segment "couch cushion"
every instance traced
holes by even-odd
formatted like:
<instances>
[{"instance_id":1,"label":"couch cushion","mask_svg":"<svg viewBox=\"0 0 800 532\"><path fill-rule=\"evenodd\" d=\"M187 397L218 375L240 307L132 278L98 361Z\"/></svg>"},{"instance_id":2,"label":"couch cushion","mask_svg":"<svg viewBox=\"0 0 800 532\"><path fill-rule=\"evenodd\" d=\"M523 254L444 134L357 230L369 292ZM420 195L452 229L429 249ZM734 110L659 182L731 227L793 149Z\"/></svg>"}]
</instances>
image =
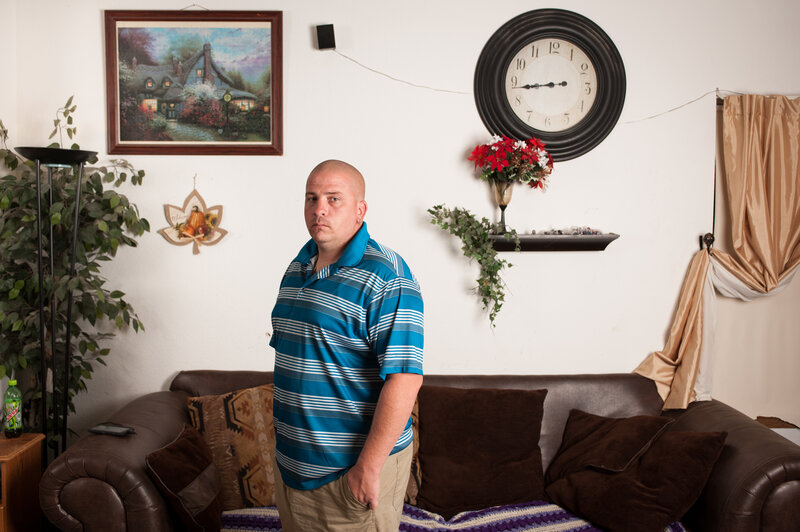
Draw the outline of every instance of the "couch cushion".
<instances>
[{"instance_id":1,"label":"couch cushion","mask_svg":"<svg viewBox=\"0 0 800 532\"><path fill-rule=\"evenodd\" d=\"M541 454L538 445L544 401L547 390L462 389L430 386L423 386L419 393L419 443L418 458L421 474L417 506L449 518L459 512L540 499L544 496Z\"/></svg>"},{"instance_id":2,"label":"couch cushion","mask_svg":"<svg viewBox=\"0 0 800 532\"><path fill-rule=\"evenodd\" d=\"M147 455L145 459L146 469L160 492L182 523L184 531L208 531L220 529L222 506L219 475L213 462L211 451L201 436L193 427L186 425L178 438L166 446Z\"/></svg>"},{"instance_id":3,"label":"couch cushion","mask_svg":"<svg viewBox=\"0 0 800 532\"><path fill-rule=\"evenodd\" d=\"M712 432L664 431L657 421L644 416L624 420L606 419L574 410L570 415L565 432L565 442L548 471L546 492L551 501L609 531L659 531L669 524L680 519L699 496L724 445L726 432ZM604 449L612 456L611 460L602 457ZM615 448L618 437L623 451ZM575 449L584 449L583 457ZM586 439L593 441L592 445L586 445Z\"/></svg>"},{"instance_id":4,"label":"couch cushion","mask_svg":"<svg viewBox=\"0 0 800 532\"><path fill-rule=\"evenodd\" d=\"M644 453L652 443L673 420L659 416L635 416L627 418L608 418L573 409L570 413L564 432L561 447L546 473L545 482L549 484L574 472L589 468L615 472L624 471L633 461Z\"/></svg>"},{"instance_id":5,"label":"couch cushion","mask_svg":"<svg viewBox=\"0 0 800 532\"><path fill-rule=\"evenodd\" d=\"M273 471L274 467L275 444L272 403L273 395L273 384L269 384L218 395L191 397L187 400L192 425L201 433L210 448L221 479L223 507L226 510L275 504Z\"/></svg>"}]
</instances>

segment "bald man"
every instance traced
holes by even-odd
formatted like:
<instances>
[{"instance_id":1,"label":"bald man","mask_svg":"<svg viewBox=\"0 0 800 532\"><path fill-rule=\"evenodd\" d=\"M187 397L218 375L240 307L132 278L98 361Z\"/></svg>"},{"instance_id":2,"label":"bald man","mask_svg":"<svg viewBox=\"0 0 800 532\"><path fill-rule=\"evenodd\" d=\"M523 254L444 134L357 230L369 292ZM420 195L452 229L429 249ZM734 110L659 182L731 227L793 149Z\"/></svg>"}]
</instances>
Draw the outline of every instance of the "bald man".
<instances>
[{"instance_id":1,"label":"bald man","mask_svg":"<svg viewBox=\"0 0 800 532\"><path fill-rule=\"evenodd\" d=\"M401 256L370 238L364 218L367 212L364 177L353 165L331 159L314 167L306 182L304 216L310 238L285 272L272 314L273 333L270 344L275 350L274 420L276 432L276 498L284 531L398 531L412 455L411 410L422 382L423 302L417 281Z\"/></svg>"}]
</instances>

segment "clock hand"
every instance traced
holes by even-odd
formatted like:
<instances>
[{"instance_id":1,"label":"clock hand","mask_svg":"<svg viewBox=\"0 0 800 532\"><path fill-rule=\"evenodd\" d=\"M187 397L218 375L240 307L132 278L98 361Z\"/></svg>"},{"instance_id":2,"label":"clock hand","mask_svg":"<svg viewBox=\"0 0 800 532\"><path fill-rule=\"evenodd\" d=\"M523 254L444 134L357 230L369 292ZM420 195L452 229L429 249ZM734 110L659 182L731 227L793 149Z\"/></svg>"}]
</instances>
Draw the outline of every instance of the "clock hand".
<instances>
[{"instance_id":1,"label":"clock hand","mask_svg":"<svg viewBox=\"0 0 800 532\"><path fill-rule=\"evenodd\" d=\"M567 81L563 81L559 83L550 82L546 83L527 84L513 88L528 89L537 89L545 87L553 88L557 86L567 86Z\"/></svg>"}]
</instances>

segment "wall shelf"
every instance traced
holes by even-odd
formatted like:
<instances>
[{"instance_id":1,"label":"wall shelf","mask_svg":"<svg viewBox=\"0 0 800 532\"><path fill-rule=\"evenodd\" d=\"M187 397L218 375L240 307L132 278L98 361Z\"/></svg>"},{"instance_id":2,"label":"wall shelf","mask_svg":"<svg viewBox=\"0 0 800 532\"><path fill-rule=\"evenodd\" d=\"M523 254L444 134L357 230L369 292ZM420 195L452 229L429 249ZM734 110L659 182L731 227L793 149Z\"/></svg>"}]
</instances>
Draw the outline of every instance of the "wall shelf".
<instances>
[{"instance_id":1,"label":"wall shelf","mask_svg":"<svg viewBox=\"0 0 800 532\"><path fill-rule=\"evenodd\" d=\"M616 233L606 233L595 235L546 235L542 234L526 235L518 235L520 242L520 251L602 251L614 240L620 237ZM489 235L494 249L498 251L515 251L515 244L512 238L507 241L504 235Z\"/></svg>"}]
</instances>

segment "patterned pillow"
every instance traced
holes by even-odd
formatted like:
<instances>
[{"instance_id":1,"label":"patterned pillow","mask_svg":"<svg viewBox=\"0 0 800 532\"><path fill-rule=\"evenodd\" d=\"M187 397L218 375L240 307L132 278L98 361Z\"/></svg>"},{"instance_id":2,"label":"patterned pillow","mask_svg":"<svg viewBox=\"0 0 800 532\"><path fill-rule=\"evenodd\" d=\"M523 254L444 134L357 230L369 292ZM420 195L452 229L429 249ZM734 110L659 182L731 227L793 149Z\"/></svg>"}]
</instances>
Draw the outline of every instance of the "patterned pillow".
<instances>
[{"instance_id":1,"label":"patterned pillow","mask_svg":"<svg viewBox=\"0 0 800 532\"><path fill-rule=\"evenodd\" d=\"M214 396L189 397L187 401L191 423L203 437L211 450L214 463L219 473L221 483L222 505L224 510L275 505L273 473L274 469L275 441L273 425L273 384L268 384Z\"/></svg>"}]
</instances>

